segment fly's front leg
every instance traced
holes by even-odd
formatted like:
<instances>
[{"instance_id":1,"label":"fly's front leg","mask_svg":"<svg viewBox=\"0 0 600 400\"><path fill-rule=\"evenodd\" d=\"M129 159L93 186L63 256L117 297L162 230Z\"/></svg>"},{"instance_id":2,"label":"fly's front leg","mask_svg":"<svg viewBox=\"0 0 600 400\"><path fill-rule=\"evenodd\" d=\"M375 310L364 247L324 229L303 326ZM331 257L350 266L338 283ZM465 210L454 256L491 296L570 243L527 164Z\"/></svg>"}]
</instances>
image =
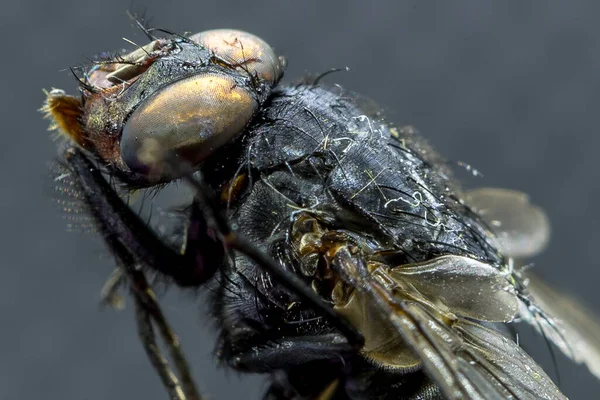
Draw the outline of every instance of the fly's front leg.
<instances>
[{"instance_id":1,"label":"fly's front leg","mask_svg":"<svg viewBox=\"0 0 600 400\"><path fill-rule=\"evenodd\" d=\"M94 218L96 224L105 237L112 236L116 242L121 243L140 265L151 269L171 278L180 286L199 286L210 278L222 263L224 251L221 243L208 228L201 210L196 207L192 208L186 239L186 245L183 251L178 251L163 242L156 234L119 196L105 179L100 171L81 150L70 146L65 153L65 158L83 193L86 204Z\"/></svg>"},{"instance_id":2,"label":"fly's front leg","mask_svg":"<svg viewBox=\"0 0 600 400\"><path fill-rule=\"evenodd\" d=\"M136 271L131 274L131 287L134 295L136 318L139 335L147 354L173 399L182 400L202 400L193 379L188 363L181 349L179 339L171 328L160 308L155 296L144 275L141 271ZM166 358L162 355L154 337L152 321L156 324L163 340L166 344L182 384L178 382L177 378L170 370L167 364Z\"/></svg>"},{"instance_id":3,"label":"fly's front leg","mask_svg":"<svg viewBox=\"0 0 600 400\"><path fill-rule=\"evenodd\" d=\"M103 287L101 291L101 303L110 307L117 310L122 310L125 306L125 300L119 292L121 287L125 282L125 275L122 267L116 267L113 272L107 280Z\"/></svg>"},{"instance_id":4,"label":"fly's front leg","mask_svg":"<svg viewBox=\"0 0 600 400\"><path fill-rule=\"evenodd\" d=\"M202 400L193 380L188 363L181 349L179 341L166 319L144 274L137 266L134 259L124 246L116 240L115 236L107 236L106 241L115 256L120 274L120 279L126 279L134 298L134 302L138 335L146 353L172 400ZM171 370L156 341L153 323L157 327L173 361L176 369L181 379L181 384L177 377Z\"/></svg>"},{"instance_id":5,"label":"fly's front leg","mask_svg":"<svg viewBox=\"0 0 600 400\"><path fill-rule=\"evenodd\" d=\"M115 299L115 288L122 279L127 281L133 294L139 335L146 352L173 400L200 400L201 398L195 386L186 360L181 350L178 339L170 327L161 310L140 266L150 268L172 278L179 286L198 286L211 277L222 261L223 247L211 234L200 210L193 208L188 227L185 250L178 252L163 243L149 227L130 208L117 194L104 178L101 173L80 149L71 147L65 151L65 160L74 174L75 181L84 197L85 202L109 248L115 257L118 267L117 274L106 287L106 299L110 301ZM153 323L157 328L168 349L181 380L181 384L169 368L155 339ZM201 249L211 249L207 254L202 254Z\"/></svg>"}]
</instances>

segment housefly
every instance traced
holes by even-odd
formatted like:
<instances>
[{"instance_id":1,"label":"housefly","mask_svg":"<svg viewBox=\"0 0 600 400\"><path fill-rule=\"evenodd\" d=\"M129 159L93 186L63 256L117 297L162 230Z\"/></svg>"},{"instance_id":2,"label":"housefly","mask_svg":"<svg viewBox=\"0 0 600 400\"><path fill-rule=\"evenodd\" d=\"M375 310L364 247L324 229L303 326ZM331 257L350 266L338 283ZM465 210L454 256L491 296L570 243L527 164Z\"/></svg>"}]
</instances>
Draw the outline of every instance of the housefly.
<instances>
[{"instance_id":1,"label":"housefly","mask_svg":"<svg viewBox=\"0 0 600 400\"><path fill-rule=\"evenodd\" d=\"M552 289L523 267L527 259L544 248L550 228L545 214L522 193L501 189L462 190L444 161L413 128L396 126L382 117L367 101L338 87L327 87L318 76L294 85L279 85L286 64L265 41L249 33L225 29L186 35L145 29L149 42L127 54L100 59L78 76L80 96L71 96L57 89L48 92L43 110L60 133L61 158L55 181L66 205L82 204L115 258L118 268L106 287L105 300L115 303L120 282L132 292L141 342L172 399L201 399L180 346L161 310L146 275L155 274L182 287L212 287L214 316L219 327L216 357L220 362L239 371L268 374L272 380L265 399L310 398L504 399L565 398L543 370L512 339L506 327L518 321L529 324L571 358L600 376L600 325L576 303ZM158 189L173 181L186 182L194 197L177 215L182 241L158 232L123 200L137 189ZM166 362L155 337L156 330L166 344L175 370Z\"/></svg>"}]
</instances>

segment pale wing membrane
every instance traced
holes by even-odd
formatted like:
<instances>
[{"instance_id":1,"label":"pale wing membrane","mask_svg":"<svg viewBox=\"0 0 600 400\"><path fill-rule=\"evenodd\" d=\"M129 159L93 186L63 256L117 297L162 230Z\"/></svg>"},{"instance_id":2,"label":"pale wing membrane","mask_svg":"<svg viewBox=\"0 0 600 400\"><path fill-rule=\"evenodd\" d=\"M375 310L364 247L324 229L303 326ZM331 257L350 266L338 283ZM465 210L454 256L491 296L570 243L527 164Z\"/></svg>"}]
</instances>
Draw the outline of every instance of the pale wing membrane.
<instances>
[{"instance_id":1,"label":"pale wing membrane","mask_svg":"<svg viewBox=\"0 0 600 400\"><path fill-rule=\"evenodd\" d=\"M487 371L505 388L517 398L565 399L566 398L559 390L536 362L528 355L513 341L496 331L473 322L463 319L458 322L455 328L462 334L468 354L474 357L474 362L482 364L482 370Z\"/></svg>"},{"instance_id":2,"label":"pale wing membrane","mask_svg":"<svg viewBox=\"0 0 600 400\"><path fill-rule=\"evenodd\" d=\"M600 320L580 303L566 295L550 287L533 274L526 272L523 276L529 296L521 311L521 316L551 341L566 355L576 362L586 364L592 373L600 379ZM501 253L517 259L521 259L535 255L544 248L548 241L550 230L548 219L540 208L530 203L526 195L512 190L487 188L470 191L466 197L468 203L479 212L497 238L497 244Z\"/></svg>"},{"instance_id":3,"label":"pale wing membrane","mask_svg":"<svg viewBox=\"0 0 600 400\"><path fill-rule=\"evenodd\" d=\"M487 384L486 380L476 379L476 383L481 381L486 382L487 388L476 388L464 373L463 368L471 364L461 362L455 354L456 350L462 347L461 339L454 330L449 330L439 321L426 312L421 304L405 302L400 305L401 311L388 310L392 324L398 329L408 345L422 362L425 370L428 374L439 386L445 397L449 399L502 399L501 394Z\"/></svg>"},{"instance_id":4,"label":"pale wing membrane","mask_svg":"<svg viewBox=\"0 0 600 400\"><path fill-rule=\"evenodd\" d=\"M565 354L576 362L585 364L596 377L600 378L600 322L594 314L588 311L586 307L573 298L550 287L538 277L531 274L526 274L529 279L528 289L536 307L523 312L526 316L526 320L539 330Z\"/></svg>"},{"instance_id":5,"label":"pale wing membrane","mask_svg":"<svg viewBox=\"0 0 600 400\"><path fill-rule=\"evenodd\" d=\"M547 217L541 208L530 203L527 195L521 192L506 189L492 188L482 188L469 191L466 196L466 201L483 219L495 235L495 243L501 253L509 257L518 258L530 257L542 251L547 245L550 235L550 225Z\"/></svg>"},{"instance_id":6,"label":"pale wing membrane","mask_svg":"<svg viewBox=\"0 0 600 400\"><path fill-rule=\"evenodd\" d=\"M425 263L398 267L388 271L377 270L372 273L367 293L400 333L408 345L422 362L425 370L440 387L444 395L450 399L536 399L541 397L549 399L565 399L551 380L530 357L519 348L517 344L497 332L465 319L490 315L492 320L510 320L516 312L517 295L506 288L506 278L501 271L465 257L453 256L443 256ZM500 301L507 303L499 313L495 310L482 310L479 302L461 303L456 289L459 285L472 286L465 295L474 295L484 302L489 296L494 299L487 303L490 308L496 307ZM456 317L449 306L455 306L460 302L460 314ZM444 298L447 304L438 302Z\"/></svg>"},{"instance_id":7,"label":"pale wing membrane","mask_svg":"<svg viewBox=\"0 0 600 400\"><path fill-rule=\"evenodd\" d=\"M423 304L416 302L402 302L400 312L393 313L391 321L401 332L407 343L423 362L424 369L439 385L444 395L449 399L562 399L566 398L537 364L512 341L497 332L460 317L451 324L442 321L426 308Z\"/></svg>"},{"instance_id":8,"label":"pale wing membrane","mask_svg":"<svg viewBox=\"0 0 600 400\"><path fill-rule=\"evenodd\" d=\"M509 283L503 273L493 266L476 260L460 256L448 255L439 257L424 263L407 265L390 270L390 276L397 281L410 283L424 296L429 299L436 299L454 313L470 318L492 322L511 322L519 309L519 302L514 289Z\"/></svg>"}]
</instances>

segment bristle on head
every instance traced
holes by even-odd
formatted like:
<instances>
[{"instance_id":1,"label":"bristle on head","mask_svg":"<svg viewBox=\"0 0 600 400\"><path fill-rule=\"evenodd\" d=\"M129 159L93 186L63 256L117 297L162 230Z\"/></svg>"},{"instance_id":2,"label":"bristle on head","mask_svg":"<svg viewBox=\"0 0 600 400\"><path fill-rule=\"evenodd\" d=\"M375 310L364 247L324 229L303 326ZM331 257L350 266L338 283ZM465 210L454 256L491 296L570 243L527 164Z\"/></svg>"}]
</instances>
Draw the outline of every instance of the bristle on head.
<instances>
[{"instance_id":1,"label":"bristle on head","mask_svg":"<svg viewBox=\"0 0 600 400\"><path fill-rule=\"evenodd\" d=\"M60 135L68 138L84 148L88 148L90 144L86 139L85 134L80 123L79 119L82 113L80 100L74 96L66 95L65 92L59 89L53 89L49 92L45 91L46 99L44 104L40 111L44 113L46 118L51 119L49 130L53 131L56 130Z\"/></svg>"}]
</instances>

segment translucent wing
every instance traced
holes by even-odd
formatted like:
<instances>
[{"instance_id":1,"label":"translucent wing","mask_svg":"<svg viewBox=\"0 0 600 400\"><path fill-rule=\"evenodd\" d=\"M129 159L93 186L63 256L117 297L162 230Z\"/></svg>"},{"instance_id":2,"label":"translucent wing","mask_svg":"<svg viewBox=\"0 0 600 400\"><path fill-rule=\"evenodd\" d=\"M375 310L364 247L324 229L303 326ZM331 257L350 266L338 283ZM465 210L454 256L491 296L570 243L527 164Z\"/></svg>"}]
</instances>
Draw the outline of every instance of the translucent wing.
<instances>
[{"instance_id":1,"label":"translucent wing","mask_svg":"<svg viewBox=\"0 0 600 400\"><path fill-rule=\"evenodd\" d=\"M526 286L523 294L526 298L521 311L521 317L531 324L547 338L553 342L561 351L576 362L586 364L592 373L600 379L600 321L579 302L549 286L538 277L528 271L521 274ZM486 188L470 191L466 197L468 203L478 211L497 237L497 244L500 251L510 257L521 259L532 256L542 250L547 245L550 230L548 219L540 208L530 203L526 195L512 190Z\"/></svg>"},{"instance_id":2,"label":"translucent wing","mask_svg":"<svg viewBox=\"0 0 600 400\"><path fill-rule=\"evenodd\" d=\"M529 282L527 288L534 304L523 312L525 319L539 330L565 354L575 362L585 364L596 377L600 378L600 322L597 317L578 301L571 297L560 292L549 286L538 277L528 273L527 277Z\"/></svg>"},{"instance_id":3,"label":"translucent wing","mask_svg":"<svg viewBox=\"0 0 600 400\"><path fill-rule=\"evenodd\" d=\"M428 299L434 299L439 304L456 314L479 320L491 322L511 322L519 309L519 302L514 289L508 282L505 274L488 264L465 257L448 255L435 258L424 263L405 265L390 270L389 275L394 281L408 283L412 285L420 294Z\"/></svg>"},{"instance_id":4,"label":"translucent wing","mask_svg":"<svg viewBox=\"0 0 600 400\"><path fill-rule=\"evenodd\" d=\"M396 327L404 332L406 341L422 360L425 369L441 388L444 395L450 399L566 399L540 367L515 343L498 332L475 322L459 317L450 325L434 314L420 303L408 302L403 304L402 311L393 314L392 321Z\"/></svg>"},{"instance_id":5,"label":"translucent wing","mask_svg":"<svg viewBox=\"0 0 600 400\"><path fill-rule=\"evenodd\" d=\"M565 398L539 366L511 340L500 333L482 325L490 321L510 321L518 310L518 296L508 283L504 272L473 259L459 256L444 256L422 263L389 268L361 265L360 257L350 256L340 262L344 271L353 275L347 279L357 283L352 298L343 306L338 305L336 309L363 332L376 335L373 325L385 320L393 329L383 325L378 329L388 335L390 331L396 332L421 364L426 372L439 386L443 395L449 399L561 399ZM353 312L352 308L360 304L360 312ZM366 341L374 341L366 334ZM369 325L370 330L362 329Z\"/></svg>"},{"instance_id":6,"label":"translucent wing","mask_svg":"<svg viewBox=\"0 0 600 400\"><path fill-rule=\"evenodd\" d=\"M547 217L542 209L530 203L527 195L521 192L506 189L490 188L483 188L469 191L466 196L466 201L487 223L496 236L495 243L504 255L515 258L524 258L533 256L543 250L547 245L550 235L550 225Z\"/></svg>"}]
</instances>

